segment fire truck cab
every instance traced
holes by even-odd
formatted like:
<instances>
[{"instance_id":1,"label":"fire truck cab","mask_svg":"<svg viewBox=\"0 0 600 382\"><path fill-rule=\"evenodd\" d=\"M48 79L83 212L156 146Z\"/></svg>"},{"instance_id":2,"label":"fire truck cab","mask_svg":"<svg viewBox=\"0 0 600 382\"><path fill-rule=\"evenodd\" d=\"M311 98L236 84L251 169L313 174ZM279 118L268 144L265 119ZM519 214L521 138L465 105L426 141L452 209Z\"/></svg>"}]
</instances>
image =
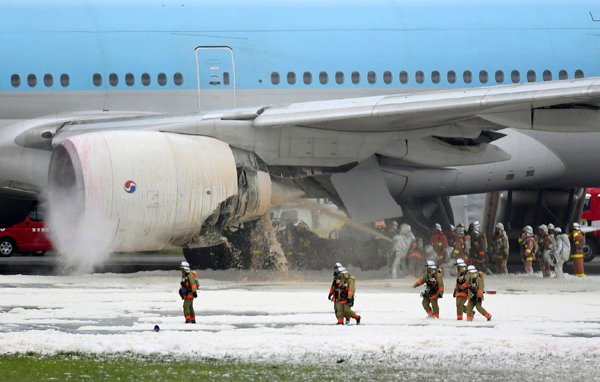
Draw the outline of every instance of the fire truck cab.
<instances>
[{"instance_id":1,"label":"fire truck cab","mask_svg":"<svg viewBox=\"0 0 600 382\"><path fill-rule=\"evenodd\" d=\"M591 261L600 251L600 188L590 188L587 189L581 217L581 222L582 230L585 234L586 243L584 247L585 261Z\"/></svg>"},{"instance_id":2,"label":"fire truck cab","mask_svg":"<svg viewBox=\"0 0 600 382\"><path fill-rule=\"evenodd\" d=\"M16 253L27 254L31 254L40 256L52 249L52 245L47 236L48 229L44 225L44 212L40 207L33 207L26 219L20 223L10 227L4 228L0 228L0 256L5 257L11 256Z\"/></svg>"}]
</instances>

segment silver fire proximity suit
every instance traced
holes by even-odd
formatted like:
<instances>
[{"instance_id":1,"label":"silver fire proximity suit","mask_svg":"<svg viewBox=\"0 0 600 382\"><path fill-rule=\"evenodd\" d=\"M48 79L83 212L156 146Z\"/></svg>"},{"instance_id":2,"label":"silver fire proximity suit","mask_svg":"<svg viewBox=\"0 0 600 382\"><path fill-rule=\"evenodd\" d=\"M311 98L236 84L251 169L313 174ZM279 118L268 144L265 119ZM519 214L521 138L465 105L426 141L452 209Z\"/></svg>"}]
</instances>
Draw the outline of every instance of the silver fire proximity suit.
<instances>
[{"instance_id":1,"label":"silver fire proximity suit","mask_svg":"<svg viewBox=\"0 0 600 382\"><path fill-rule=\"evenodd\" d=\"M402 224L400 227L400 232L393 237L392 251L394 256L394 260L392 266L392 277L397 279L398 275L398 269L400 268L401 271L405 271L405 260L409 249L412 243L416 240L414 235L412 234L410 226L406 224Z\"/></svg>"}]
</instances>

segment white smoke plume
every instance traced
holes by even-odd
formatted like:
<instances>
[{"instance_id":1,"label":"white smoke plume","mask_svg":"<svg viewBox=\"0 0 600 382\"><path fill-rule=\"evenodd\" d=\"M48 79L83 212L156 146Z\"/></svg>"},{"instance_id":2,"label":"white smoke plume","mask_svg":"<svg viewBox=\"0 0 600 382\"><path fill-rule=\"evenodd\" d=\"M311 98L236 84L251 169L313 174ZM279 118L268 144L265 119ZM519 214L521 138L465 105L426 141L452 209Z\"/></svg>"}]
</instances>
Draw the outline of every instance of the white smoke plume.
<instances>
[{"instance_id":1,"label":"white smoke plume","mask_svg":"<svg viewBox=\"0 0 600 382\"><path fill-rule=\"evenodd\" d=\"M62 189L49 192L47 207L47 224L50 229L50 237L55 248L63 258L74 274L84 274L93 272L96 267L108 259L113 238L109 228L110 226L104 217L94 215L93 211L85 211L81 198L81 194L70 190Z\"/></svg>"}]
</instances>

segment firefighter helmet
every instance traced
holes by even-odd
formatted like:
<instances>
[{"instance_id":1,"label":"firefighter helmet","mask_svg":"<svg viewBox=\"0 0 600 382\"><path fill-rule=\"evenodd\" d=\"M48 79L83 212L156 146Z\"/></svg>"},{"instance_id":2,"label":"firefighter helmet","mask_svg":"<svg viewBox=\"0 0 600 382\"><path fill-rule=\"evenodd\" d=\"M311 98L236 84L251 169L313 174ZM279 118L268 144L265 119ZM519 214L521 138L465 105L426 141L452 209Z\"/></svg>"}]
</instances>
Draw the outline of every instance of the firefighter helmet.
<instances>
[{"instance_id":1,"label":"firefighter helmet","mask_svg":"<svg viewBox=\"0 0 600 382\"><path fill-rule=\"evenodd\" d=\"M550 222L547 226L549 231L552 230L556 229L555 228L555 226L551 223Z\"/></svg>"},{"instance_id":2,"label":"firefighter helmet","mask_svg":"<svg viewBox=\"0 0 600 382\"><path fill-rule=\"evenodd\" d=\"M182 261L180 265L180 269L187 270L185 271L190 271L191 269L189 263L185 261Z\"/></svg>"},{"instance_id":3,"label":"firefighter helmet","mask_svg":"<svg viewBox=\"0 0 600 382\"><path fill-rule=\"evenodd\" d=\"M575 222L574 224L573 222L572 229L575 230L580 230L580 224Z\"/></svg>"},{"instance_id":4,"label":"firefighter helmet","mask_svg":"<svg viewBox=\"0 0 600 382\"><path fill-rule=\"evenodd\" d=\"M467 268L467 272L470 273L476 273L478 272L475 266L471 265L470 264Z\"/></svg>"},{"instance_id":5,"label":"firefighter helmet","mask_svg":"<svg viewBox=\"0 0 600 382\"><path fill-rule=\"evenodd\" d=\"M533 228L530 226L528 225L524 227L524 231L527 233L532 235L533 233Z\"/></svg>"},{"instance_id":6,"label":"firefighter helmet","mask_svg":"<svg viewBox=\"0 0 600 382\"><path fill-rule=\"evenodd\" d=\"M442 228L440 224L438 223L435 224L435 229L441 231L442 231Z\"/></svg>"},{"instance_id":7,"label":"firefighter helmet","mask_svg":"<svg viewBox=\"0 0 600 382\"><path fill-rule=\"evenodd\" d=\"M464 260L459 258L458 260L457 258L455 265L458 267L466 267L467 265Z\"/></svg>"},{"instance_id":8,"label":"firefighter helmet","mask_svg":"<svg viewBox=\"0 0 600 382\"><path fill-rule=\"evenodd\" d=\"M426 266L428 267L426 268L432 269L436 269L437 267L434 261L430 260L428 260Z\"/></svg>"},{"instance_id":9,"label":"firefighter helmet","mask_svg":"<svg viewBox=\"0 0 600 382\"><path fill-rule=\"evenodd\" d=\"M548 226L547 226L544 224L543 224L539 226L538 229L543 232L548 233Z\"/></svg>"},{"instance_id":10,"label":"firefighter helmet","mask_svg":"<svg viewBox=\"0 0 600 382\"><path fill-rule=\"evenodd\" d=\"M504 225L500 222L496 224L495 228L500 231L503 231L504 229Z\"/></svg>"},{"instance_id":11,"label":"firefighter helmet","mask_svg":"<svg viewBox=\"0 0 600 382\"><path fill-rule=\"evenodd\" d=\"M559 227L555 227L554 229L554 233L557 234L558 234L562 233L562 229Z\"/></svg>"}]
</instances>

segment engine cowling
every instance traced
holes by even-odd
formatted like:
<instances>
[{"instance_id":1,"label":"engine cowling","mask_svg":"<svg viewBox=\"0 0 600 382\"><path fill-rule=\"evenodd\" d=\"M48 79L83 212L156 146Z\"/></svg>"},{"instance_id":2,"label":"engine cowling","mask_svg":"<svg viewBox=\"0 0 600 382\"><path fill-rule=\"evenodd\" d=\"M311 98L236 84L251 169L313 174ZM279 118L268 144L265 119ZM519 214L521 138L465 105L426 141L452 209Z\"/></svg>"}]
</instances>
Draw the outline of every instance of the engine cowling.
<instances>
[{"instance_id":1,"label":"engine cowling","mask_svg":"<svg viewBox=\"0 0 600 382\"><path fill-rule=\"evenodd\" d=\"M238 176L235 160L230 147L226 143L212 138L152 132L126 131L93 132L68 138L59 143L52 154L49 173L49 197L51 218L67 233L58 241L79 240L87 235L103 238L94 245L103 245L110 249L122 251L141 250L159 250L171 245L179 246L184 245L197 235L208 217L214 214L221 204L238 193Z\"/></svg>"}]
</instances>

